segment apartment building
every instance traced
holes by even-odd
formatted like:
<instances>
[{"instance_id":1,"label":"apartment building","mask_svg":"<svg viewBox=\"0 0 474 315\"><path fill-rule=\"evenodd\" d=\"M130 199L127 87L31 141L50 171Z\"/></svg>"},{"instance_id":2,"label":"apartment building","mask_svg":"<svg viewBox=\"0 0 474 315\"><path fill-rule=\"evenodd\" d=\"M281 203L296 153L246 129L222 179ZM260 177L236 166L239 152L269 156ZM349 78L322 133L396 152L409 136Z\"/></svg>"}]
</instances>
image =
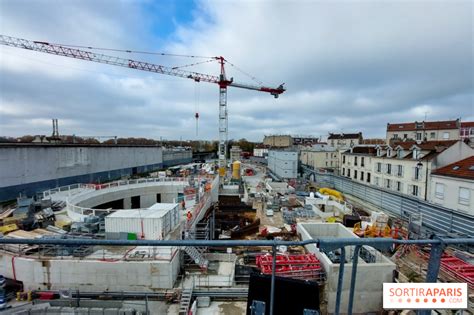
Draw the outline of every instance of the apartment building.
<instances>
[{"instance_id":1,"label":"apartment building","mask_svg":"<svg viewBox=\"0 0 474 315\"><path fill-rule=\"evenodd\" d=\"M386 140L387 144L400 141L435 141L460 140L460 130L461 124L459 119L455 120L441 121L427 121L403 123L387 123Z\"/></svg>"},{"instance_id":2,"label":"apartment building","mask_svg":"<svg viewBox=\"0 0 474 315\"><path fill-rule=\"evenodd\" d=\"M467 158L447 165L432 172L431 177L431 187L429 197L430 202L452 209L468 213L474 216L474 155Z\"/></svg>"},{"instance_id":3,"label":"apartment building","mask_svg":"<svg viewBox=\"0 0 474 315\"><path fill-rule=\"evenodd\" d=\"M431 171L463 158L473 155L474 151L465 142L453 140L454 141L430 141L419 143L413 141L399 142L392 145L360 146L342 153L340 171L341 175L363 183L394 191L422 199L428 200L429 182Z\"/></svg>"},{"instance_id":4,"label":"apartment building","mask_svg":"<svg viewBox=\"0 0 474 315\"><path fill-rule=\"evenodd\" d=\"M339 162L340 152L334 148L327 145L319 145L317 146L308 148L300 150L299 160L302 164L310 166L315 169L318 168L327 168L336 170L339 169Z\"/></svg>"},{"instance_id":5,"label":"apartment building","mask_svg":"<svg viewBox=\"0 0 474 315\"><path fill-rule=\"evenodd\" d=\"M328 137L327 141L329 145L337 150L345 150L350 148L361 144L363 140L362 133L360 132L358 133L349 133L345 134L345 133L338 134L330 133Z\"/></svg>"},{"instance_id":6,"label":"apartment building","mask_svg":"<svg viewBox=\"0 0 474 315\"><path fill-rule=\"evenodd\" d=\"M470 145L473 146L474 144L474 122L461 122L460 133L460 139L463 140L469 140Z\"/></svg>"}]
</instances>

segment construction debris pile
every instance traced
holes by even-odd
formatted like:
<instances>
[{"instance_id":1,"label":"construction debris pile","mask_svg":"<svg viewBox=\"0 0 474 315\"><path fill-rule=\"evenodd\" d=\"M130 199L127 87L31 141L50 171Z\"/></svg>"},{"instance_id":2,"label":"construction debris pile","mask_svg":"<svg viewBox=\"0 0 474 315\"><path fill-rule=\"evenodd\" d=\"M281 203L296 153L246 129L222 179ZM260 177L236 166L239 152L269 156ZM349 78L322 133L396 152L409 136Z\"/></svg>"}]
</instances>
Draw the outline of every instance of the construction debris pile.
<instances>
[{"instance_id":1,"label":"construction debris pile","mask_svg":"<svg viewBox=\"0 0 474 315\"><path fill-rule=\"evenodd\" d=\"M287 224L293 224L297 223L297 219L301 218L302 219L307 219L316 217L316 214L312 209L311 205L303 207L299 207L291 209L287 207L282 207L282 214L284 219Z\"/></svg>"}]
</instances>

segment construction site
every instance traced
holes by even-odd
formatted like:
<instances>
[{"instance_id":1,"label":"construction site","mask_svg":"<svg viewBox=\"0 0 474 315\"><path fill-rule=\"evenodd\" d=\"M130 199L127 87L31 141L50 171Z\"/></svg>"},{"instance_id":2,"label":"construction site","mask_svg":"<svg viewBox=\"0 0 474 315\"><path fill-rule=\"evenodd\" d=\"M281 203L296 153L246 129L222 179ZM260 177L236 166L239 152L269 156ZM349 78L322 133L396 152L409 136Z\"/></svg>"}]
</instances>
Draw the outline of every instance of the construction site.
<instances>
[{"instance_id":1,"label":"construction site","mask_svg":"<svg viewBox=\"0 0 474 315\"><path fill-rule=\"evenodd\" d=\"M216 159L198 163L181 163L171 168L155 158L143 160L141 172L134 171L132 176L118 172L121 178L112 180L112 174L100 182L78 180L39 191L33 196L23 196L3 207L0 214L0 309L6 314L322 314L409 314L410 310L386 310L383 306L383 283L411 283L421 282L466 283L470 293L464 314L474 314L474 240L470 234L455 238L442 238L424 227L422 219L413 215L409 221L386 213L322 183L298 175L296 162L291 165L278 159L281 154L297 161L297 152L270 153L271 162L288 178L283 178L264 165L244 158L237 148L231 149L236 157L228 159L227 89L231 87L267 93L276 98L285 91L282 84L276 88L239 83L226 76L227 59L215 56L221 74L215 76L105 55L71 47L0 35L0 44L33 51L151 72L216 84L219 89L219 144ZM132 148L136 150L156 152L157 148ZM432 311L438 314L452 314L447 310Z\"/></svg>"}]
</instances>

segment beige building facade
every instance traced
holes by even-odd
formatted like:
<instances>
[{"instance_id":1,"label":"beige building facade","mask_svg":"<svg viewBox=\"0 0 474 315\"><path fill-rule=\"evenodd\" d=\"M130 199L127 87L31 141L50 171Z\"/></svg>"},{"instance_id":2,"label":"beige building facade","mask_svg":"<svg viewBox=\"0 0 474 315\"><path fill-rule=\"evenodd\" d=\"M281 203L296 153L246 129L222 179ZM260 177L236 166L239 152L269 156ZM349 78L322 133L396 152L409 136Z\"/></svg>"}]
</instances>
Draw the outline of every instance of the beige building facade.
<instances>
[{"instance_id":1,"label":"beige building facade","mask_svg":"<svg viewBox=\"0 0 474 315\"><path fill-rule=\"evenodd\" d=\"M467 145L460 141L430 142L417 144L416 142L403 142L393 146L365 146L356 147L343 153L342 152L340 174L362 183L375 186L425 200L428 200L428 193L430 189L430 175L432 171L462 158L473 155L473 150Z\"/></svg>"},{"instance_id":2,"label":"beige building facade","mask_svg":"<svg viewBox=\"0 0 474 315\"><path fill-rule=\"evenodd\" d=\"M323 151L319 151L309 149L305 150L301 150L299 159L302 164L310 166L315 169L318 168L328 168L339 169L339 162L340 152L333 150Z\"/></svg>"}]
</instances>

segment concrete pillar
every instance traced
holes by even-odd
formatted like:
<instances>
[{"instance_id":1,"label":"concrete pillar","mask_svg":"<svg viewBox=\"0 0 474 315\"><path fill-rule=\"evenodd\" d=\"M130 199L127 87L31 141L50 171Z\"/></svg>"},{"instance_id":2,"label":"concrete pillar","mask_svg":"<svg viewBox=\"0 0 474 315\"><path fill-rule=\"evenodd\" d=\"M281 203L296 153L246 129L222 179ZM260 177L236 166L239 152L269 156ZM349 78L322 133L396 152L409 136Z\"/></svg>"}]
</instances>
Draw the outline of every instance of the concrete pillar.
<instances>
[{"instance_id":1,"label":"concrete pillar","mask_svg":"<svg viewBox=\"0 0 474 315\"><path fill-rule=\"evenodd\" d=\"M124 209L131 209L131 199L129 196L128 198L124 198Z\"/></svg>"}]
</instances>

